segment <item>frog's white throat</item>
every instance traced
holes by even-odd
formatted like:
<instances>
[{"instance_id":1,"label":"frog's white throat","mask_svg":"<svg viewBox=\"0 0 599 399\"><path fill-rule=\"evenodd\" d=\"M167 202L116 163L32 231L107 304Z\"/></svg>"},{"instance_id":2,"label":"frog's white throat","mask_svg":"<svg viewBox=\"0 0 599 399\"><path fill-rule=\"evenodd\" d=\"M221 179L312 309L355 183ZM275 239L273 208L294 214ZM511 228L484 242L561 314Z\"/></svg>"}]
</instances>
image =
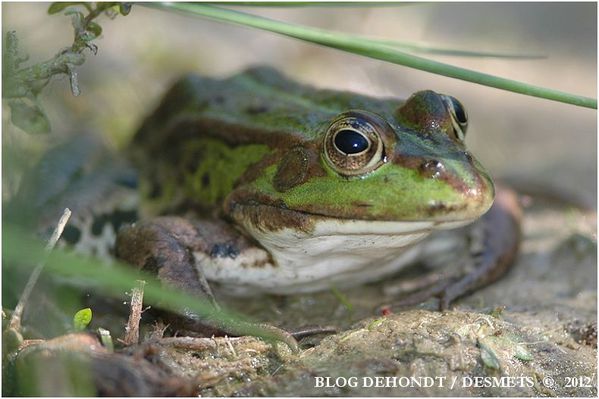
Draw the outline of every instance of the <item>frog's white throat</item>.
<instances>
[{"instance_id":1,"label":"frog's white throat","mask_svg":"<svg viewBox=\"0 0 599 399\"><path fill-rule=\"evenodd\" d=\"M250 224L243 227L267 250L253 248L240 254L241 259L207 259L200 254L196 254L203 265L203 271L208 279L225 284L231 290L240 294L251 294L257 291L282 294L323 290L333 287L344 287L377 280L396 271L415 260L419 253L417 243L429 235L434 230L460 227L472 221L451 222L417 221L402 222L350 220L327 218L316 218L314 228L308 232L292 228L284 228L271 231L266 231Z\"/></svg>"}]
</instances>

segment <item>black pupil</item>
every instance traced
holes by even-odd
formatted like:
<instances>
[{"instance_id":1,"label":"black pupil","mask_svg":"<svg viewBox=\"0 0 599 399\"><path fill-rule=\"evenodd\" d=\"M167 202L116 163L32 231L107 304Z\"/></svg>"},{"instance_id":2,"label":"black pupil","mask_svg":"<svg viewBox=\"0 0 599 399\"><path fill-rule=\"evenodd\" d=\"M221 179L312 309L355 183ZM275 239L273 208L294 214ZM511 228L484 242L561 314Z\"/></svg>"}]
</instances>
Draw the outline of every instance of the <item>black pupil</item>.
<instances>
[{"instance_id":1,"label":"black pupil","mask_svg":"<svg viewBox=\"0 0 599 399\"><path fill-rule=\"evenodd\" d=\"M451 99L455 113L455 115L457 119L460 124L466 124L467 122L467 117L464 109L461 103L456 99L452 97L451 98Z\"/></svg>"},{"instance_id":2,"label":"black pupil","mask_svg":"<svg viewBox=\"0 0 599 399\"><path fill-rule=\"evenodd\" d=\"M350 130L342 130L336 134L334 141L336 147L341 151L346 154L356 154L362 152L368 148L368 142L366 138L361 134L357 132Z\"/></svg>"}]
</instances>

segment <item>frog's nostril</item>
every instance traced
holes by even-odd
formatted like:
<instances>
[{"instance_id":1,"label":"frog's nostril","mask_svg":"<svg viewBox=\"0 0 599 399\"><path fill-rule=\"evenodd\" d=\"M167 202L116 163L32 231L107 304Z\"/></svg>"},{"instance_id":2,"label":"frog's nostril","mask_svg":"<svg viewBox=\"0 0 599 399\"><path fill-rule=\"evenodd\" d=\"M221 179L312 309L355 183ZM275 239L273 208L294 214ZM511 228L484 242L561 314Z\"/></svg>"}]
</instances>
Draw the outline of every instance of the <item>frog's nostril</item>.
<instances>
[{"instance_id":1,"label":"frog's nostril","mask_svg":"<svg viewBox=\"0 0 599 399\"><path fill-rule=\"evenodd\" d=\"M431 178L436 178L440 177L445 170L444 164L437 160L428 160L423 162L420 166L421 173L424 177Z\"/></svg>"}]
</instances>

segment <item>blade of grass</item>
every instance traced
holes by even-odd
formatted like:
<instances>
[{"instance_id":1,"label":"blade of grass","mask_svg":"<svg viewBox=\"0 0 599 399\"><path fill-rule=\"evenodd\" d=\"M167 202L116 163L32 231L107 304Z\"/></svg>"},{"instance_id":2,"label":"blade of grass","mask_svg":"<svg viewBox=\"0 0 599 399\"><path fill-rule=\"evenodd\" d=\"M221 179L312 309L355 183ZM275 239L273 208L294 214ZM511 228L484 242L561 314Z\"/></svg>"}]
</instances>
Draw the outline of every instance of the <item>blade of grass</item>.
<instances>
[{"instance_id":1,"label":"blade of grass","mask_svg":"<svg viewBox=\"0 0 599 399\"><path fill-rule=\"evenodd\" d=\"M277 21L249 14L203 4L177 3L144 3L145 6L169 11L174 11L189 15L198 16L220 21L257 28L314 43L369 57L441 75L513 92L579 106L597 109L597 100L560 91L532 85L521 82L462 68L401 52L392 46L356 36Z\"/></svg>"},{"instance_id":2,"label":"blade of grass","mask_svg":"<svg viewBox=\"0 0 599 399\"><path fill-rule=\"evenodd\" d=\"M362 37L363 40L371 40L376 43L382 43L409 51L452 56L471 57L505 58L514 59L543 59L548 57L544 55L534 54L525 54L503 53L474 50L446 49L422 43L418 44L385 39L370 38ZM327 7L345 8L382 7L397 7L416 4L417 3L399 2L344 2L340 1L330 2L297 2L293 1L285 2L274 1L260 2L254 2L232 1L230 2L204 2L203 4L218 6L234 6L251 7L274 8Z\"/></svg>"},{"instance_id":3,"label":"blade of grass","mask_svg":"<svg viewBox=\"0 0 599 399\"><path fill-rule=\"evenodd\" d=\"M242 315L221 309L216 311L208 302L171 288L162 286L151 276L135 271L131 267L117 263L111 264L108 270L106 264L94 259L56 249L46 258L43 246L18 227L4 224L3 229L2 254L5 269L13 267L17 264L21 267L33 269L40 259L46 259L44 272L52 275L73 278L89 286L97 288L103 294L119 296L136 285L136 281L140 279L145 280L144 295L148 303L155 304L160 303L160 308L179 313L183 309L188 309L217 324L220 328L237 335L251 335L271 341L280 341L284 342L293 349L296 343L287 336L283 332L270 326L250 322Z\"/></svg>"},{"instance_id":4,"label":"blade of grass","mask_svg":"<svg viewBox=\"0 0 599 399\"><path fill-rule=\"evenodd\" d=\"M416 4L417 3L397 2L344 2L340 1L330 2L296 2L292 1L286 2L273 1L261 2L254 2L232 1L230 2L204 2L203 4L218 6L232 6L251 7L274 8L327 7L343 8L386 7L397 7ZM426 44L418 44L398 41L387 39L381 39L362 37L362 40L371 40L376 43L382 43L410 51L434 54L467 57L486 57L499 58L522 59L538 59L547 58L546 56L534 54L524 54L502 53L471 50L447 49L439 48Z\"/></svg>"},{"instance_id":5,"label":"blade of grass","mask_svg":"<svg viewBox=\"0 0 599 399\"><path fill-rule=\"evenodd\" d=\"M323 2L297 1L233 1L218 2L205 2L204 4L223 6L263 7L327 7L344 7L349 8L372 7L394 7L418 4L415 2L378 2L374 1L370 2L356 1L327 1Z\"/></svg>"},{"instance_id":6,"label":"blade of grass","mask_svg":"<svg viewBox=\"0 0 599 399\"><path fill-rule=\"evenodd\" d=\"M475 50L448 49L436 47L424 44L419 44L397 41L386 39L378 39L362 37L361 40L369 40L376 44L385 44L393 47L400 48L408 51L444 55L464 57L475 57L498 58L522 60L535 59L544 59L548 56L537 54L523 54L507 53L491 52Z\"/></svg>"}]
</instances>

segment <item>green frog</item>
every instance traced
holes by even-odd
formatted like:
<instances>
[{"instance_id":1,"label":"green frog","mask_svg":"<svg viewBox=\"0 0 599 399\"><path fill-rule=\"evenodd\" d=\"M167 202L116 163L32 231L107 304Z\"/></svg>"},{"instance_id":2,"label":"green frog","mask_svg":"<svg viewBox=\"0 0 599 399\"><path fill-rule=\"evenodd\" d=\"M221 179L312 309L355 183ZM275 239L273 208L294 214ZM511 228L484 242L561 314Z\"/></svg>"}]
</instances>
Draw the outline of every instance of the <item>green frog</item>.
<instances>
[{"instance_id":1,"label":"green frog","mask_svg":"<svg viewBox=\"0 0 599 399\"><path fill-rule=\"evenodd\" d=\"M454 299L503 275L516 256L520 234L519 211L515 195L507 189L498 190L496 201L494 184L486 171L465 146L468 118L465 108L456 98L429 90L417 92L406 100L373 98L353 93L319 89L299 84L268 68L254 68L220 81L192 75L177 81L132 140L130 155L140 174L141 220L119 230L115 250L117 256L144 270L157 274L160 280L188 292L212 297L209 283L218 283L235 295L249 295L261 292L285 295L351 286L382 279L413 263L434 246L425 239L435 237L434 233L474 223L468 243L473 263L466 273L434 281L406 298L403 303L416 303L434 295L441 298L440 307L447 307Z\"/></svg>"},{"instance_id":2,"label":"green frog","mask_svg":"<svg viewBox=\"0 0 599 399\"><path fill-rule=\"evenodd\" d=\"M513 191L495 188L490 176L464 145L468 123L467 112L457 98L425 89L404 100L371 98L353 93L319 89L299 84L268 68L254 68L221 81L190 75L177 82L135 135L128 151L133 168L122 155L105 149L94 136L82 135L49 152L25 179L7 215L23 215L34 223L52 226L66 205L74 212L62 238L79 250L101 256L117 256L138 268L156 275L162 283L208 299L218 308L210 286L222 285L220 292L249 296L259 293L290 294L347 287L383 279L412 264L429 265L412 281L401 280L409 289L390 290L400 298L396 306L416 304L436 296L442 309L457 298L500 277L512 264L517 252L520 234L520 211ZM174 318L186 330L220 329L183 308L183 318ZM449 268L446 253L463 253L460 268ZM277 334L293 346L294 341L282 332Z\"/></svg>"}]
</instances>

